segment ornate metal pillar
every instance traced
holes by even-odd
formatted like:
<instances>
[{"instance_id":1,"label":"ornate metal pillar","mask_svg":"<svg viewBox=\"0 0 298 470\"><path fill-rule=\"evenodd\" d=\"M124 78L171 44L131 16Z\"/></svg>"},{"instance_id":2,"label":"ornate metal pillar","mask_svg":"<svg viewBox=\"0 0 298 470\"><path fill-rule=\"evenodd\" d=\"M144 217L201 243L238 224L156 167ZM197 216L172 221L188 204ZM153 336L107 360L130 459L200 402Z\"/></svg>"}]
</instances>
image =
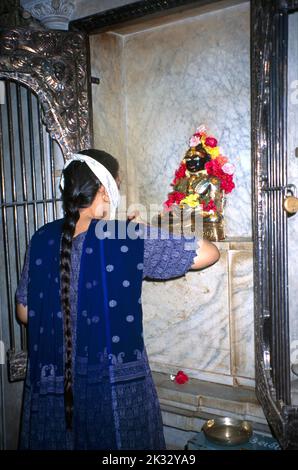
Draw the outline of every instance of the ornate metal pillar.
<instances>
[{"instance_id":1,"label":"ornate metal pillar","mask_svg":"<svg viewBox=\"0 0 298 470\"><path fill-rule=\"evenodd\" d=\"M287 215L283 207L289 184L287 170L287 57L288 13L298 7L298 0L253 0L252 5L251 24L252 58L252 148L253 194L254 265L255 307L256 382L256 391L268 421L282 445L285 449L298 449L298 408L291 403L290 358L288 282L288 260Z\"/></svg>"}]
</instances>

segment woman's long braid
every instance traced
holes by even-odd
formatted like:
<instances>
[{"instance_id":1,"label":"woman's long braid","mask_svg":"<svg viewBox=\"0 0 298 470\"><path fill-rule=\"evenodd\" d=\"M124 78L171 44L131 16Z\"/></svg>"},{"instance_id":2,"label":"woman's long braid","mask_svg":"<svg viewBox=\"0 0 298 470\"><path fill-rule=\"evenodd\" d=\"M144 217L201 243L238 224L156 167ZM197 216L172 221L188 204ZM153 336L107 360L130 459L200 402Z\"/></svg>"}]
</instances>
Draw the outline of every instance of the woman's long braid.
<instances>
[{"instance_id":1,"label":"woman's long braid","mask_svg":"<svg viewBox=\"0 0 298 470\"><path fill-rule=\"evenodd\" d=\"M68 200L68 205L65 211L65 215L61 243L60 271L61 275L61 303L64 314L63 316L64 320L65 354L64 387L65 411L66 423L67 429L72 429L73 401L73 391L72 384L73 380L72 373L72 339L71 318L70 295L70 283L71 261L71 252L73 236L75 232L76 224L80 217L79 208L74 200Z\"/></svg>"},{"instance_id":2,"label":"woman's long braid","mask_svg":"<svg viewBox=\"0 0 298 470\"><path fill-rule=\"evenodd\" d=\"M85 163L78 161L73 161L64 171L64 189L62 193L64 216L64 221L62 231L60 257L61 301L61 305L63 316L65 351L64 385L65 416L67 429L72 429L74 401L73 392L72 361L72 339L71 316L70 291L71 261L71 254L73 238L75 231L76 225L80 217L80 213L79 209L87 208L91 205L101 185L99 180ZM106 167L115 179L118 175L119 166L116 159L109 154L101 150L93 149L90 149L79 152L93 158Z\"/></svg>"}]
</instances>

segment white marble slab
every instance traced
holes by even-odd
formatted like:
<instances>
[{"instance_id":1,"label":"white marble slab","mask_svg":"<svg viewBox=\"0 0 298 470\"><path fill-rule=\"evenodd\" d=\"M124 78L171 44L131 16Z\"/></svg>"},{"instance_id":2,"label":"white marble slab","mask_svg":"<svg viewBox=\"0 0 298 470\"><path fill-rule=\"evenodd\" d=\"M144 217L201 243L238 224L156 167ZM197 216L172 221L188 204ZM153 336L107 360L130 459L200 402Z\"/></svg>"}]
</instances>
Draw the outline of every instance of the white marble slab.
<instances>
[{"instance_id":1,"label":"white marble slab","mask_svg":"<svg viewBox=\"0 0 298 470\"><path fill-rule=\"evenodd\" d=\"M232 373L235 379L235 384L240 384L243 378L250 379L254 379L255 375L254 334L254 316L253 293L253 266L252 243L249 250L243 250L229 251L229 270L230 286L229 295L231 320L230 318L231 340L231 353Z\"/></svg>"},{"instance_id":2,"label":"white marble slab","mask_svg":"<svg viewBox=\"0 0 298 470\"><path fill-rule=\"evenodd\" d=\"M162 282L144 282L142 296L144 320L144 333L149 357L154 370L166 371L170 374L176 372L181 368L190 372L193 377L201 378L207 373L212 375L214 381L223 380L216 375L230 376L230 345L227 252L223 251L219 262L211 268L201 271L188 272L184 278Z\"/></svg>"}]
</instances>

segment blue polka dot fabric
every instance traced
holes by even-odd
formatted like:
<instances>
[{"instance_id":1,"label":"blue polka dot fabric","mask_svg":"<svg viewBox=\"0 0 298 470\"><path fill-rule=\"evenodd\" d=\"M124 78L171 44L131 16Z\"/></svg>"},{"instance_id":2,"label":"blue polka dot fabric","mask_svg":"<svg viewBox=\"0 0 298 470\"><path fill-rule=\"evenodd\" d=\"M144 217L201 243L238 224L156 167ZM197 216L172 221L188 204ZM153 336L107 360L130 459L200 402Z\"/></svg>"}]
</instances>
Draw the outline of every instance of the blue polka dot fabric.
<instances>
[{"instance_id":1,"label":"blue polka dot fabric","mask_svg":"<svg viewBox=\"0 0 298 470\"><path fill-rule=\"evenodd\" d=\"M84 349L88 344L88 359L96 363L98 352L109 355L111 361L124 351L125 353L122 363L133 362L136 358L135 350L142 351L144 347L142 334L142 307L139 301L142 285L142 270L139 266L143 263L144 249L144 239L140 237L133 239L128 238L124 240L118 239L119 224L127 224L118 220L116 228L115 239L108 237L98 240L95 235L95 226L101 224L104 232L112 232L108 222L96 221L88 231L84 240L85 252L92 252L92 256L82 256L78 290L79 294L78 305L77 328L80 334L77 338L77 356L84 356ZM91 333L97 340L89 341L90 331L88 322L95 314L100 319L93 328ZM134 322L127 322L126 318L129 314L134 316ZM81 310L88 313L85 317L80 314Z\"/></svg>"},{"instance_id":2,"label":"blue polka dot fabric","mask_svg":"<svg viewBox=\"0 0 298 470\"><path fill-rule=\"evenodd\" d=\"M60 299L60 244L63 218L44 226L31 239L28 290L28 326L29 338L28 351L29 355L23 407L20 449L77 449L88 450L97 449L112 450L165 449L160 408L143 341L141 291L144 261L144 240L139 226L134 224L139 235L133 238L127 236L130 222L114 221L114 228L104 221L92 220L84 239L80 264L77 301L75 356L73 372L74 411L72 431L66 431L64 409L64 352L63 315Z\"/></svg>"}]
</instances>

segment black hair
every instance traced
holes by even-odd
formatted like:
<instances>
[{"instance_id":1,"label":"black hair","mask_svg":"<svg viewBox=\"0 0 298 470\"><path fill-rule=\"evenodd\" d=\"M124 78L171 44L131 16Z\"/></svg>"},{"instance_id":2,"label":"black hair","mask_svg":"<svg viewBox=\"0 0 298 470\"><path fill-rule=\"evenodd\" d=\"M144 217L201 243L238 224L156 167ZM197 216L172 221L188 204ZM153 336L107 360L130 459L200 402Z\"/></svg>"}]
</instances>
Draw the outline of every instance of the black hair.
<instances>
[{"instance_id":1,"label":"black hair","mask_svg":"<svg viewBox=\"0 0 298 470\"><path fill-rule=\"evenodd\" d=\"M61 300L61 305L63 313L64 325L65 356L64 379L64 393L66 425L67 429L72 429L73 401L72 353L72 339L71 322L70 299L70 282L72 241L76 225L80 217L79 209L89 207L92 203L101 185L100 181L85 162L77 161L72 161L63 172L64 178L64 188L62 192L64 219L62 230L60 258ZM90 156L99 162L107 168L115 179L118 175L119 167L118 161L111 155L101 150L93 149L88 149L76 153Z\"/></svg>"}]
</instances>

